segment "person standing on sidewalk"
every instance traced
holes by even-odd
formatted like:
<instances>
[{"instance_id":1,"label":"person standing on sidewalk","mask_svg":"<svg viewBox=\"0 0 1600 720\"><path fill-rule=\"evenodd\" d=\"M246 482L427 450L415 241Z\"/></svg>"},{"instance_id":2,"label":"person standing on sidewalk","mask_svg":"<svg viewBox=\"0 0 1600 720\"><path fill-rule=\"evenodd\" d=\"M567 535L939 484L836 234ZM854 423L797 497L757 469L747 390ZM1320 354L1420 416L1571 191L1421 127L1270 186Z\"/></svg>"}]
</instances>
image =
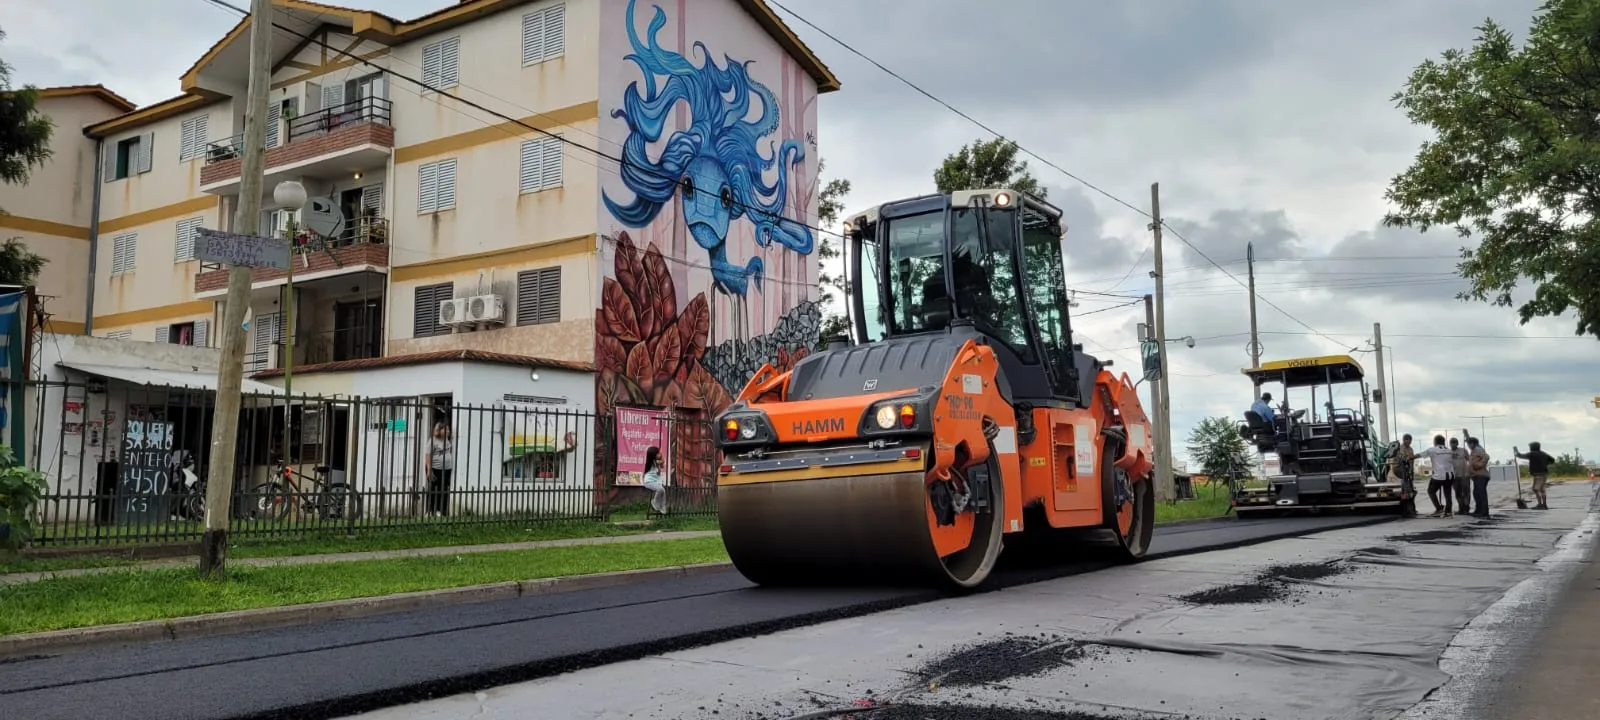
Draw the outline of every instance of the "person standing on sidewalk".
<instances>
[{"instance_id":1,"label":"person standing on sidewalk","mask_svg":"<svg viewBox=\"0 0 1600 720\"><path fill-rule=\"evenodd\" d=\"M1469 448L1468 465L1473 497L1472 508L1474 517L1485 518L1490 517L1487 484L1490 480L1489 469L1490 456L1476 438L1468 436L1467 443ZM1463 512L1467 506L1463 505Z\"/></svg>"},{"instance_id":2,"label":"person standing on sidewalk","mask_svg":"<svg viewBox=\"0 0 1600 720\"><path fill-rule=\"evenodd\" d=\"M1524 455L1514 447L1514 456L1519 459L1527 459L1529 463L1529 469L1532 480L1532 490L1536 499L1536 509L1548 509L1546 493L1549 467L1556 459L1541 450L1541 444L1536 441L1529 443L1530 451Z\"/></svg>"},{"instance_id":3,"label":"person standing on sidewalk","mask_svg":"<svg viewBox=\"0 0 1600 720\"><path fill-rule=\"evenodd\" d=\"M652 492L651 506L659 514L666 514L668 509L666 496L665 481L662 473L660 449L656 446L651 446L647 448L645 459L642 485Z\"/></svg>"},{"instance_id":4,"label":"person standing on sidewalk","mask_svg":"<svg viewBox=\"0 0 1600 720\"><path fill-rule=\"evenodd\" d=\"M1430 499L1435 509L1431 517L1450 517L1453 498L1454 461L1452 451L1447 445L1443 435L1436 435L1433 440L1433 445L1424 453L1430 462L1431 475L1428 490Z\"/></svg>"},{"instance_id":5,"label":"person standing on sidewalk","mask_svg":"<svg viewBox=\"0 0 1600 720\"><path fill-rule=\"evenodd\" d=\"M433 435L430 439L428 456L430 475L427 510L435 516L445 516L449 514L449 493L453 473L454 453L455 448L449 427L446 423L441 422L435 425Z\"/></svg>"},{"instance_id":6,"label":"person standing on sidewalk","mask_svg":"<svg viewBox=\"0 0 1600 720\"><path fill-rule=\"evenodd\" d=\"M1452 437L1449 442L1452 455L1453 469L1453 482L1450 490L1454 491L1456 502L1456 509L1458 514L1468 514L1470 505L1469 499L1471 486L1469 480L1470 474L1468 466L1468 451L1460 446L1460 441ZM1463 438L1469 434L1464 431Z\"/></svg>"}]
</instances>

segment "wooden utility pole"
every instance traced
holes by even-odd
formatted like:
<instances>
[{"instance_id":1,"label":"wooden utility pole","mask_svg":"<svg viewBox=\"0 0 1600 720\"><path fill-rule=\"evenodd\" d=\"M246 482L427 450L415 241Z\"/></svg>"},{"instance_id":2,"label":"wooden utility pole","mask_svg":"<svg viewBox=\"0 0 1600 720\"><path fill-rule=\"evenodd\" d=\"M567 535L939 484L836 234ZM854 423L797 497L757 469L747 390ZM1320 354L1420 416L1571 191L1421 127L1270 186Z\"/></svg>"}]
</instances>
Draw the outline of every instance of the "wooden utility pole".
<instances>
[{"instance_id":1,"label":"wooden utility pole","mask_svg":"<svg viewBox=\"0 0 1600 720\"><path fill-rule=\"evenodd\" d=\"M1139 339L1141 343L1141 377L1144 373L1143 362L1143 343L1154 342L1155 336L1155 315L1153 297L1147 293L1143 297L1146 318L1145 333ZM1163 396L1159 381L1149 383L1152 413L1159 413ZM1159 480L1160 468L1167 465L1167 461L1163 457L1164 442L1155 442L1155 455L1153 459L1156 465ZM1155 425L1154 430L1156 434L1161 434L1159 416L1153 418ZM1159 359L1161 351L1159 347L1157 351Z\"/></svg>"},{"instance_id":2,"label":"wooden utility pole","mask_svg":"<svg viewBox=\"0 0 1600 720\"><path fill-rule=\"evenodd\" d=\"M1376 386L1382 398L1380 410L1380 441L1386 445L1391 442L1390 418L1389 411L1392 403L1387 386L1385 375L1385 358L1381 332L1381 323L1374 322L1374 346L1378 373Z\"/></svg>"},{"instance_id":3,"label":"wooden utility pole","mask_svg":"<svg viewBox=\"0 0 1600 720\"><path fill-rule=\"evenodd\" d=\"M1251 368L1259 368L1263 348L1260 342L1257 321L1257 299L1255 285L1253 243L1247 243L1247 264L1249 299L1250 343L1249 350L1251 358ZM1260 382L1256 381L1254 398L1258 398L1260 394Z\"/></svg>"},{"instance_id":4,"label":"wooden utility pole","mask_svg":"<svg viewBox=\"0 0 1600 720\"><path fill-rule=\"evenodd\" d=\"M1170 502L1174 500L1172 449L1170 419L1169 366L1167 362L1166 339L1164 324L1164 279L1162 223L1159 200L1159 183L1151 183L1151 220L1150 227L1153 231L1154 293L1154 331L1160 370L1157 382L1159 396L1155 398L1157 421L1157 489L1160 500Z\"/></svg>"},{"instance_id":5,"label":"wooden utility pole","mask_svg":"<svg viewBox=\"0 0 1600 720\"><path fill-rule=\"evenodd\" d=\"M231 265L223 318L218 376L207 478L205 525L200 548L199 574L206 579L224 579L234 475L245 345L243 322L250 298L252 267ZM240 186L233 226L235 231L258 232L262 193L271 60L272 0L251 0L250 53Z\"/></svg>"}]
</instances>

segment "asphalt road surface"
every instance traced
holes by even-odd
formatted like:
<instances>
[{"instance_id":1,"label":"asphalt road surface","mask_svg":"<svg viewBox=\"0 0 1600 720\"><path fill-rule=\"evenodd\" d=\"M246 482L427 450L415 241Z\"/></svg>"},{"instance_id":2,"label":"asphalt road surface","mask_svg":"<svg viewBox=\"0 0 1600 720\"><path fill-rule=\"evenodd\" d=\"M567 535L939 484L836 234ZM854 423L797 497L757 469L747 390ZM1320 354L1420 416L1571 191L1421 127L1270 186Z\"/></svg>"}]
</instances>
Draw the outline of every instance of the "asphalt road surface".
<instances>
[{"instance_id":1,"label":"asphalt road surface","mask_svg":"<svg viewBox=\"0 0 1600 720\"><path fill-rule=\"evenodd\" d=\"M199 720L246 718L329 718L499 686L585 668L943 599L939 592L894 589L760 590L731 570L726 573L634 586L459 606L243 634L13 660L0 663L0 703L5 716L35 720L94 717L112 713L122 719ZM1207 551L1383 521L1381 516L1324 516L1206 523L1157 529L1151 555L1168 556ZM999 580L1002 587L1101 569L1105 565L1078 563L1050 569L1011 570Z\"/></svg>"}]
</instances>

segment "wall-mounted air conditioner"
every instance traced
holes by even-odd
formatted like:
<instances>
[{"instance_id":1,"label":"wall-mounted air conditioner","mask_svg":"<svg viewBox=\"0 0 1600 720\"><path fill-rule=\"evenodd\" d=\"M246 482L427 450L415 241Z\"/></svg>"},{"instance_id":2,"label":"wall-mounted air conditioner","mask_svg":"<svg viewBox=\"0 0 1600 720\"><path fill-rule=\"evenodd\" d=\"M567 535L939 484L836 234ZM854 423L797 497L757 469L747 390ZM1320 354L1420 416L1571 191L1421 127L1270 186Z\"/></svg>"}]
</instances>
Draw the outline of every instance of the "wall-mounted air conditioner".
<instances>
[{"instance_id":1,"label":"wall-mounted air conditioner","mask_svg":"<svg viewBox=\"0 0 1600 720\"><path fill-rule=\"evenodd\" d=\"M470 322L467 317L466 308L467 299L463 298L441 300L439 307L438 323L445 326L454 327Z\"/></svg>"},{"instance_id":2,"label":"wall-mounted air conditioner","mask_svg":"<svg viewBox=\"0 0 1600 720\"><path fill-rule=\"evenodd\" d=\"M484 294L470 297L466 299L466 315L469 323L492 324L504 322L504 305L503 300L498 294Z\"/></svg>"}]
</instances>

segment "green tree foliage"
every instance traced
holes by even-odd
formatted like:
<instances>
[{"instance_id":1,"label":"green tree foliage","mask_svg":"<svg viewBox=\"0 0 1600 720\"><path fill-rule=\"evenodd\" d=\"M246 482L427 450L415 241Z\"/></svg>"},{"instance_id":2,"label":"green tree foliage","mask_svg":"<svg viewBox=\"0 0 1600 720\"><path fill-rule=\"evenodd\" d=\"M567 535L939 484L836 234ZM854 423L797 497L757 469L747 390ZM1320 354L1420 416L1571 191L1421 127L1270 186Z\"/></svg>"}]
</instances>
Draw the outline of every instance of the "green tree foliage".
<instances>
[{"instance_id":1,"label":"green tree foliage","mask_svg":"<svg viewBox=\"0 0 1600 720\"><path fill-rule=\"evenodd\" d=\"M1390 227L1452 227L1462 237L1479 236L1476 251L1465 251L1458 270L1473 286L1457 298L1512 307L1512 292L1523 277L1532 282L1533 297L1516 309L1522 323L1575 310L1578 334L1600 334L1600 220L1600 62L1600 0L1549 0L1539 8L1525 43L1519 48L1505 28L1489 20L1477 28L1479 35L1470 50L1453 49L1418 65L1394 100L1412 122L1432 129L1437 137L1423 144L1411 166L1393 179L1385 197L1397 206L1384 220Z\"/></svg>"},{"instance_id":2,"label":"green tree foliage","mask_svg":"<svg viewBox=\"0 0 1600 720\"><path fill-rule=\"evenodd\" d=\"M1563 453L1556 456L1549 469L1551 474L1560 477L1587 476L1587 471L1579 457L1572 453Z\"/></svg>"},{"instance_id":3,"label":"green tree foliage","mask_svg":"<svg viewBox=\"0 0 1600 720\"><path fill-rule=\"evenodd\" d=\"M12 86L10 65L0 59L0 180L8 184L26 184L34 168L42 165L52 155L49 145L53 127L52 121L37 110L38 89L30 85L17 89ZM10 238L0 248L0 284L32 285L47 260L30 252L19 238ZM0 40L4 40L5 32L0 29Z\"/></svg>"},{"instance_id":4,"label":"green tree foliage","mask_svg":"<svg viewBox=\"0 0 1600 720\"><path fill-rule=\"evenodd\" d=\"M852 191L849 179L835 178L826 182L818 198L818 214L819 224L826 232L818 232L819 286L824 306L832 305L836 295L842 307L849 295L848 281L843 275L830 272L822 264L842 258L842 239L832 233L844 210L844 198ZM819 335L819 348L825 345L829 337L849 334L849 322L842 308L838 311L828 312L824 315ZM826 164L819 158L819 175Z\"/></svg>"},{"instance_id":5,"label":"green tree foliage","mask_svg":"<svg viewBox=\"0 0 1600 720\"><path fill-rule=\"evenodd\" d=\"M1047 192L1032 175L1027 162L1017 160L1018 144L998 138L989 141L977 140L946 157L934 174L935 187L942 193L972 189L1002 187L1028 193L1043 199L1047 197Z\"/></svg>"},{"instance_id":6,"label":"green tree foliage","mask_svg":"<svg viewBox=\"0 0 1600 720\"><path fill-rule=\"evenodd\" d=\"M1200 466L1198 472L1212 478L1252 477L1255 463L1248 446L1234 422L1223 416L1214 416L1202 419L1191 431L1187 447L1189 457Z\"/></svg>"}]
</instances>

